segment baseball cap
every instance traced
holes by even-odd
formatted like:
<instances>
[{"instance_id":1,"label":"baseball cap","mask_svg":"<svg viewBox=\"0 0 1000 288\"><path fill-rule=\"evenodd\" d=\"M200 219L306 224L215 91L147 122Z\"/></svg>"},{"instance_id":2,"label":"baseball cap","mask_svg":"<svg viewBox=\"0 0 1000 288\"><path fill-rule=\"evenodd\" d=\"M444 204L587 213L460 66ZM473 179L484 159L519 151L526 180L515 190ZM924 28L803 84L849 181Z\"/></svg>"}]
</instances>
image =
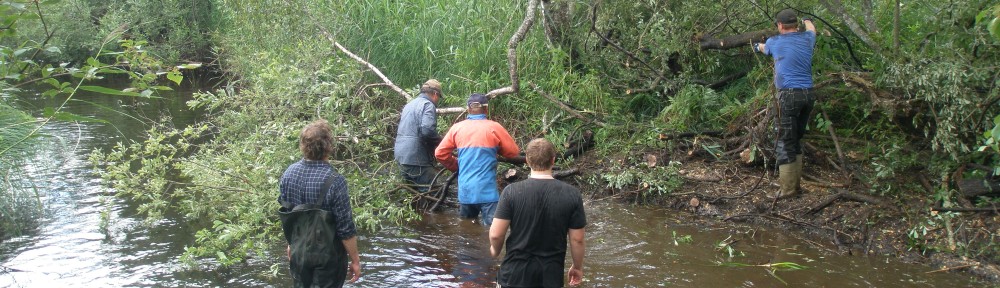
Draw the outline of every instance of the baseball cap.
<instances>
[{"instance_id":1,"label":"baseball cap","mask_svg":"<svg viewBox=\"0 0 1000 288\"><path fill-rule=\"evenodd\" d=\"M792 9L784 9L776 14L776 22L784 24L793 24L798 22L797 13Z\"/></svg>"},{"instance_id":2,"label":"baseball cap","mask_svg":"<svg viewBox=\"0 0 1000 288\"><path fill-rule=\"evenodd\" d=\"M474 93L469 96L469 97L467 101L467 106L471 107L476 103L480 104L484 106L488 104L489 99L490 98L485 95L480 93Z\"/></svg>"},{"instance_id":3,"label":"baseball cap","mask_svg":"<svg viewBox=\"0 0 1000 288\"><path fill-rule=\"evenodd\" d=\"M421 91L425 90L430 89L436 90L439 95L443 93L440 92L442 91L440 82L438 80L434 79L430 79L421 85Z\"/></svg>"}]
</instances>

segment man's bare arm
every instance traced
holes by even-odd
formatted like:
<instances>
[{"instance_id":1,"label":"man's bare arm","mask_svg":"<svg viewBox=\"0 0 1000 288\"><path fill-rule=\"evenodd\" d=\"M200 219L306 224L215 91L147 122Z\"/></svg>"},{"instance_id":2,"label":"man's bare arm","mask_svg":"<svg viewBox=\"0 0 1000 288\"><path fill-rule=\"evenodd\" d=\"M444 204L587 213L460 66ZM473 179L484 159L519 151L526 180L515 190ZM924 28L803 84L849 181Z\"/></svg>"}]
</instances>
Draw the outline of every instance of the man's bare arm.
<instances>
[{"instance_id":1,"label":"man's bare arm","mask_svg":"<svg viewBox=\"0 0 1000 288\"><path fill-rule=\"evenodd\" d=\"M508 219L504 219L494 218L489 231L490 244L490 248L491 256L495 258L499 256L504 244L505 239L506 235L510 222Z\"/></svg>"},{"instance_id":2,"label":"man's bare arm","mask_svg":"<svg viewBox=\"0 0 1000 288\"><path fill-rule=\"evenodd\" d=\"M342 241L349 256L349 262L347 283L352 283L356 282L359 278L361 274L360 267L360 259L358 250L357 245L357 239L356 235Z\"/></svg>"},{"instance_id":3,"label":"man's bare arm","mask_svg":"<svg viewBox=\"0 0 1000 288\"><path fill-rule=\"evenodd\" d=\"M572 261L572 265L567 273L569 280L569 285L574 286L580 284L583 278L583 265L585 250L585 228L579 229L569 229L569 242Z\"/></svg>"},{"instance_id":4,"label":"man's bare arm","mask_svg":"<svg viewBox=\"0 0 1000 288\"><path fill-rule=\"evenodd\" d=\"M815 33L816 29L815 30L815 26L812 20L808 18L804 18L806 19L803 19L803 22L807 31L811 31Z\"/></svg>"}]
</instances>

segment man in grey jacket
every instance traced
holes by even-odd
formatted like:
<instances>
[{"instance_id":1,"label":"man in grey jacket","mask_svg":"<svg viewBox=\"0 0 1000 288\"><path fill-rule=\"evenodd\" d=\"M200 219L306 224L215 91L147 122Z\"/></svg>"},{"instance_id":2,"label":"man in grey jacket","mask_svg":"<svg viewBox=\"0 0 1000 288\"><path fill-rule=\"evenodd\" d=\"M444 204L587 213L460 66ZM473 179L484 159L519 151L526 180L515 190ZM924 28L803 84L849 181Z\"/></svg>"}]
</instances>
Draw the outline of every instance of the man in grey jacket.
<instances>
[{"instance_id":1,"label":"man in grey jacket","mask_svg":"<svg viewBox=\"0 0 1000 288\"><path fill-rule=\"evenodd\" d=\"M405 105L402 111L394 146L394 157L399 165L401 175L407 180L417 185L418 190L427 191L436 172L433 166L436 162L433 153L441 138L436 129L436 105L442 96L440 82L431 78L421 85L419 96Z\"/></svg>"}]
</instances>

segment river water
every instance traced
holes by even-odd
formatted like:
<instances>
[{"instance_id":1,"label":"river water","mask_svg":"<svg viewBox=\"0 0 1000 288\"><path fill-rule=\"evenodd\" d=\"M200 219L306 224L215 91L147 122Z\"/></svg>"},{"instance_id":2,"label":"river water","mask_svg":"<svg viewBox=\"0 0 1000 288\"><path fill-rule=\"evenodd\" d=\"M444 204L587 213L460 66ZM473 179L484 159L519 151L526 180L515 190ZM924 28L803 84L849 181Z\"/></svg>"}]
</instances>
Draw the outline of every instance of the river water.
<instances>
[{"instance_id":1,"label":"river water","mask_svg":"<svg viewBox=\"0 0 1000 288\"><path fill-rule=\"evenodd\" d=\"M140 139L146 127L137 120L84 103L71 103L67 111L108 120L114 125L95 123L52 123L45 128L27 168L39 188L48 213L37 232L0 242L0 287L291 287L283 262L283 246L272 249L272 259L253 259L246 264L223 269L208 267L192 269L178 262L184 247L193 243L194 228L175 215L152 225L144 225L135 210L139 203L107 196L86 157L94 149L108 149L118 142ZM585 203L588 218L585 287L980 287L967 276L953 273L927 273L935 268L901 263L891 256L849 256L837 254L821 240L811 240L768 229L730 224L697 225L676 211L619 204L608 200L589 200ZM491 287L499 262L489 257L487 229L467 220L459 220L455 210L424 215L422 220L372 233L362 232L359 239L364 275L353 287ZM185 88L146 103L129 98L82 94L76 98L156 120L165 113L171 115L170 121L179 126L197 121L201 114L183 109L193 89ZM58 101L25 94L18 104L24 107L54 107ZM760 265L787 261L807 267L801 270L781 271ZM107 226L102 230L102 218L106 218Z\"/></svg>"}]
</instances>

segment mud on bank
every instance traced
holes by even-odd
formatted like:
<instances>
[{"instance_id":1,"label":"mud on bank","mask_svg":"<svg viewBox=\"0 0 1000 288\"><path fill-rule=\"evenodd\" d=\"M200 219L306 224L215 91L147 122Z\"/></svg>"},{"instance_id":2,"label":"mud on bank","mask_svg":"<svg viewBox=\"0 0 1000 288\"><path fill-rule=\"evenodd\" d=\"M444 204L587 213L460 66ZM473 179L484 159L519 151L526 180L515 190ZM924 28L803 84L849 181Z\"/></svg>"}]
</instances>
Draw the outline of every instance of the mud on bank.
<instances>
[{"instance_id":1,"label":"mud on bank","mask_svg":"<svg viewBox=\"0 0 1000 288\"><path fill-rule=\"evenodd\" d=\"M966 273L994 285L1000 284L1000 250L995 242L1000 234L1000 214L994 212L962 213L932 211L934 196L931 192L884 196L868 194L869 186L859 181L846 185L842 184L840 172L835 168L816 161L807 154L801 195L776 201L766 195L777 190L777 174L774 167L748 166L736 161L724 161L682 153L672 156L671 151L655 150L607 159L588 153L573 161L572 167L580 170L582 175L565 179L592 193L589 197L596 199L613 198L642 205L658 205L689 213L692 223L741 222L747 224L774 227L809 238L821 240L817 248L848 255L891 255L911 263L922 263L937 269L928 273ZM642 197L644 182L625 189L612 189L605 183L595 183L587 179L597 179L612 168L643 169L652 165L666 165L671 161L680 162L677 177L683 177L683 186L666 196ZM920 171L916 171L898 182L919 181Z\"/></svg>"}]
</instances>

